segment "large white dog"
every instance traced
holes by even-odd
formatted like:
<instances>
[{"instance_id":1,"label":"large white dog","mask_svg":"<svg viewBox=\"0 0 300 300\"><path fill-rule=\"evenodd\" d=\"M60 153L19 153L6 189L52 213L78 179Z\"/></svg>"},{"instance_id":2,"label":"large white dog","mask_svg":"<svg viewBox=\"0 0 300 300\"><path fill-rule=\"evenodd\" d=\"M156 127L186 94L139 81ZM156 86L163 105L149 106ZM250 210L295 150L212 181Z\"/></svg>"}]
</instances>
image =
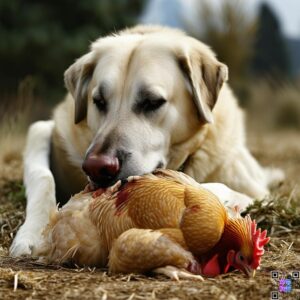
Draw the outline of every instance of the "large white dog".
<instances>
[{"instance_id":1,"label":"large white dog","mask_svg":"<svg viewBox=\"0 0 300 300\"><path fill-rule=\"evenodd\" d=\"M151 172L159 166L176 170L180 169L200 182L221 182L240 193L233 191L221 184L206 184L205 187L211 190L231 206L238 205L242 210L250 203L252 198L261 198L269 193L268 186L282 179L283 175L280 171L263 169L246 149L243 114L226 82L227 78L227 67L218 61L209 47L179 31L166 28L142 26L127 30L98 40L92 44L90 52L78 59L65 73L65 83L69 93L64 101L55 109L53 120L33 124L29 131L24 159L25 167L24 181L26 186L27 198L26 221L18 232L11 247L10 252L12 256L34 255L39 246L43 229L48 221L51 210L55 207L57 202L63 203L73 194L81 190L89 179L93 186L110 186L118 180L129 176Z\"/></svg>"}]
</instances>

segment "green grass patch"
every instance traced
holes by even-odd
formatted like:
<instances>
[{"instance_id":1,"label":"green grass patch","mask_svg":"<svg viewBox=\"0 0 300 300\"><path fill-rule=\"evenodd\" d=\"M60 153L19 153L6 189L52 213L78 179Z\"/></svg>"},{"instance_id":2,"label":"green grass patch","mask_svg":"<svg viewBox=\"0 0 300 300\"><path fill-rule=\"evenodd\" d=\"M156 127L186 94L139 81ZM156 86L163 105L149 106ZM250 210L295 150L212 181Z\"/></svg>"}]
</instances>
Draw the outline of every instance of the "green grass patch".
<instances>
[{"instance_id":1,"label":"green grass patch","mask_svg":"<svg viewBox=\"0 0 300 300\"><path fill-rule=\"evenodd\" d=\"M252 219L256 220L262 228L267 229L271 236L279 236L288 233L295 233L300 231L300 199L294 196L293 190L289 196L273 195L269 199L261 201L255 201L253 205L249 206L244 214L250 214Z\"/></svg>"},{"instance_id":2,"label":"green grass patch","mask_svg":"<svg viewBox=\"0 0 300 300\"><path fill-rule=\"evenodd\" d=\"M26 204L26 200L25 187L21 181L9 181L11 182L7 182L4 187L4 197L8 199L7 200L12 202L15 204L20 204L25 206Z\"/></svg>"}]
</instances>

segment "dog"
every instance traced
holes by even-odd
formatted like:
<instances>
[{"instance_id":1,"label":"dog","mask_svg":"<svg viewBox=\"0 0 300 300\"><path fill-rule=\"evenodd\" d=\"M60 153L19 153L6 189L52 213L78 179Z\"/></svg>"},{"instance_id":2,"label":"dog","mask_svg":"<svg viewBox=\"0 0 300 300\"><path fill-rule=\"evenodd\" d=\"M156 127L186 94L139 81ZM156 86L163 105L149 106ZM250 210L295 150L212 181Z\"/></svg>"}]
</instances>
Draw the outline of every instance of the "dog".
<instances>
[{"instance_id":1,"label":"dog","mask_svg":"<svg viewBox=\"0 0 300 300\"><path fill-rule=\"evenodd\" d=\"M282 180L283 176L281 171L262 168L246 148L245 139L244 116L227 82L228 76L227 66L217 60L216 56L208 46L178 30L163 27L149 26L138 26L97 40L92 44L89 52L81 57L65 71L65 84L69 92L64 101L55 108L52 120L37 122L30 126L24 157L24 180L27 198L26 219L16 236L10 249L10 255L15 256L27 255L33 256L40 245L41 235L57 202L64 203L73 194L83 189L88 180L94 188L111 186L117 181L132 175L138 175L151 172L157 168L167 168L175 170L181 170L200 182L219 182L226 185L215 183L204 185L219 196L223 202L229 201L232 207L238 205L242 210L256 198L260 199L268 195L270 185Z\"/></svg>"}]
</instances>

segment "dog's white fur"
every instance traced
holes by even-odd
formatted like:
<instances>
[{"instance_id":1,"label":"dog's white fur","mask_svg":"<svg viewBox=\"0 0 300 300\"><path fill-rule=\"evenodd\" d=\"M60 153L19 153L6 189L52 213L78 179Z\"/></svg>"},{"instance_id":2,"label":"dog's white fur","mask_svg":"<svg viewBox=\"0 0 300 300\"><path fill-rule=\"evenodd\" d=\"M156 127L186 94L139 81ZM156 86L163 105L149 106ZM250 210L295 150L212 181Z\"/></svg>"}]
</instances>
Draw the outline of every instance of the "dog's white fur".
<instances>
[{"instance_id":1,"label":"dog's white fur","mask_svg":"<svg viewBox=\"0 0 300 300\"><path fill-rule=\"evenodd\" d=\"M100 39L93 44L91 52L85 55L66 71L66 84L70 92L65 101L55 110L54 121L38 122L32 125L29 131L24 157L25 170L24 175L27 197L26 219L16 236L10 250L12 256L34 255L39 246L43 229L48 222L51 211L56 206L55 187L58 177L54 178L49 166L50 143L54 141L54 147L59 146L63 151L57 155L56 166L63 169L61 180L64 186L68 185L68 179L78 172L80 178L72 182L84 182L84 177L80 170L86 151L96 143L103 143L103 138L115 133L114 147L129 147L133 157L125 167L124 177L152 171L159 160L163 162L163 166L172 169L177 169L184 163L184 172L200 182L223 182L224 184L213 183L201 185L217 195L226 206L243 210L256 198L262 198L269 193L268 186L283 179L282 171L263 169L251 155L246 147L243 116L229 87L223 83L227 78L227 67L217 61L212 52L207 46L175 30L147 27L139 27L124 32L117 36ZM131 94L138 88L137 79L145 81L157 93L166 98L174 97L164 107L156 116L150 119L138 116L133 113L134 98ZM114 88L110 93L119 93L110 102L112 109L108 115L100 118L91 97L97 91L99 83L102 79L108 80ZM125 52L130 48L140 50L135 51L135 66L131 72L123 61L131 61L132 50ZM93 67L92 78L86 79L81 76L87 76L86 66ZM175 62L176 58L185 64L182 73ZM121 89L125 81L124 75L133 88ZM218 100L215 105L212 95L217 95ZM197 65L200 61L203 67L202 72ZM74 116L79 124L74 125ZM211 125L203 125L208 122L215 122ZM67 159L71 166L65 166ZM145 41L144 48L139 46ZM194 113L197 106L198 116ZM225 184L238 191L231 190ZM144 136L151 136L151 141ZM201 118L202 127L198 124ZM87 105L86 112L83 105Z\"/></svg>"}]
</instances>

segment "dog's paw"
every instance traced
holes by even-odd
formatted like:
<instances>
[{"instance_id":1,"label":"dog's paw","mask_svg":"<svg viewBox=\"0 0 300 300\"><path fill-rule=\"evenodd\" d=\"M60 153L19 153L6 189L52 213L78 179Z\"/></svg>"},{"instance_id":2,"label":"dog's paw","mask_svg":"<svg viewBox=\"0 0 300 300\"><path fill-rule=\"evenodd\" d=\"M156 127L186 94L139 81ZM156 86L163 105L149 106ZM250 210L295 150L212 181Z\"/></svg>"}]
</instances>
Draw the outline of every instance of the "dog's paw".
<instances>
[{"instance_id":1,"label":"dog's paw","mask_svg":"<svg viewBox=\"0 0 300 300\"><path fill-rule=\"evenodd\" d=\"M37 232L33 232L30 228L27 228L23 225L18 232L10 248L9 252L10 256L15 257L20 257L24 256L29 257L34 257L38 250L41 246L41 242L42 238L41 234Z\"/></svg>"}]
</instances>

